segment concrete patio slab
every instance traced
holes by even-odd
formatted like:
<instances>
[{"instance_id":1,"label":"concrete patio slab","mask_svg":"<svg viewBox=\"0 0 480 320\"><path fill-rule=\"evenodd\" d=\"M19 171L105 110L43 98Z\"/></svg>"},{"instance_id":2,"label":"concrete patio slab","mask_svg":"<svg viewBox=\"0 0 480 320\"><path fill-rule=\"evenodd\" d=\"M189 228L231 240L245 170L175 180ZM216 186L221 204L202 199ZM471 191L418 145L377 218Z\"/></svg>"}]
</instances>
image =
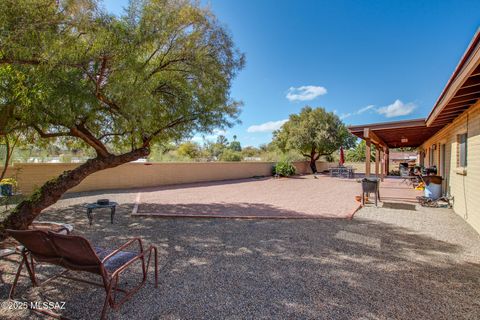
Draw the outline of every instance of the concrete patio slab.
<instances>
[{"instance_id":1,"label":"concrete patio slab","mask_svg":"<svg viewBox=\"0 0 480 320\"><path fill-rule=\"evenodd\" d=\"M244 218L249 219L260 218L265 219L332 218L352 218L354 213L359 207L359 203L355 201L355 197L360 193L360 185L354 180L342 180L321 175L316 176L307 175L279 179L269 178L236 180L189 184L177 186L162 187L143 190L137 194L135 206L131 214L136 216L219 218Z\"/></svg>"}]
</instances>

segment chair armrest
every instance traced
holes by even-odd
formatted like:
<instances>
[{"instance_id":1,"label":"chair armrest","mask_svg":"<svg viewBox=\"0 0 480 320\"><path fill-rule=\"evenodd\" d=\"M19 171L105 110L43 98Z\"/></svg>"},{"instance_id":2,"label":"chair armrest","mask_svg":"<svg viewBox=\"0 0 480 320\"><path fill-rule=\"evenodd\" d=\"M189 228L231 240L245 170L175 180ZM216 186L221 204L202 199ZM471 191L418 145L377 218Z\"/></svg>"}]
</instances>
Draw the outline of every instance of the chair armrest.
<instances>
[{"instance_id":1,"label":"chair armrest","mask_svg":"<svg viewBox=\"0 0 480 320\"><path fill-rule=\"evenodd\" d=\"M142 242L140 238L133 238L109 254L101 261L102 263L102 264L116 254L129 246L133 243L136 242L138 242L139 247L140 251L140 256L143 252L143 247Z\"/></svg>"},{"instance_id":2,"label":"chair armrest","mask_svg":"<svg viewBox=\"0 0 480 320\"><path fill-rule=\"evenodd\" d=\"M113 272L112 277L113 278L117 276L130 266L132 264L135 262L140 259L144 259L145 256L148 252L148 256L147 267L145 271L146 272L148 272L148 270L152 253L153 251L155 262L155 279L156 283L155 286L157 286L158 280L157 276L158 277L157 273L158 271L157 266L158 254L157 249L155 246L151 245L150 246L146 251L142 252L137 256L129 261Z\"/></svg>"}]
</instances>

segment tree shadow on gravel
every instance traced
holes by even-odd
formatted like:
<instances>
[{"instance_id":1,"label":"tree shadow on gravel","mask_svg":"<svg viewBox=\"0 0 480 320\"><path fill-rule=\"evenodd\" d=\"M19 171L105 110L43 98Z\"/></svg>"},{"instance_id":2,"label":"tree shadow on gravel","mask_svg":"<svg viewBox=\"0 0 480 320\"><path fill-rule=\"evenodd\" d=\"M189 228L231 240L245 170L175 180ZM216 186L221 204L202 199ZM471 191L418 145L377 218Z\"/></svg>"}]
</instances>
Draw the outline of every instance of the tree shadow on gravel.
<instances>
[{"instance_id":1,"label":"tree shadow on gravel","mask_svg":"<svg viewBox=\"0 0 480 320\"><path fill-rule=\"evenodd\" d=\"M171 190L177 190L193 188L204 187L231 185L254 182L272 180L272 177L251 177L253 178L236 179L226 180L212 181L189 183L170 185L150 187L135 188L121 189L111 189L91 191L75 192L67 193L62 196L62 199L70 199L81 198L87 196L99 196L107 194L129 194L139 192L153 192Z\"/></svg>"},{"instance_id":2,"label":"tree shadow on gravel","mask_svg":"<svg viewBox=\"0 0 480 320\"><path fill-rule=\"evenodd\" d=\"M476 318L480 311L478 296L480 292L480 264L468 262L463 255L465 248L412 230L370 219L343 220L339 219L261 220L171 218L131 217L132 203L119 206L114 225L110 225L108 212L96 215L92 227L88 225L81 205L44 213L42 219L71 223L75 225L74 233L83 235L98 245L115 247L136 236L159 247L160 274L158 290L153 287L151 273L148 284L118 311L111 314L111 319L194 319L198 318L219 319L231 318L376 319L433 319ZM67 302L64 315L76 319L89 319L99 314L104 294L103 290L82 285L74 286L57 280L47 285L51 290L41 294L38 289L29 289L27 278L22 278L21 290L25 291L24 298ZM7 262L3 278L8 284L16 267L14 262ZM3 283L0 298L5 298L9 285ZM243 205L240 209L231 204L230 210L245 210Z\"/></svg>"},{"instance_id":3,"label":"tree shadow on gravel","mask_svg":"<svg viewBox=\"0 0 480 320\"><path fill-rule=\"evenodd\" d=\"M345 212L343 215L325 212L325 209L319 209L317 214L313 215L298 211L281 208L270 204L246 202L236 203L221 202L203 203L169 204L142 202L138 207L137 215L154 216L180 216L184 215L191 216L202 216L238 217L273 218L277 217L284 218L345 218L350 216L353 208L349 212Z\"/></svg>"}]
</instances>

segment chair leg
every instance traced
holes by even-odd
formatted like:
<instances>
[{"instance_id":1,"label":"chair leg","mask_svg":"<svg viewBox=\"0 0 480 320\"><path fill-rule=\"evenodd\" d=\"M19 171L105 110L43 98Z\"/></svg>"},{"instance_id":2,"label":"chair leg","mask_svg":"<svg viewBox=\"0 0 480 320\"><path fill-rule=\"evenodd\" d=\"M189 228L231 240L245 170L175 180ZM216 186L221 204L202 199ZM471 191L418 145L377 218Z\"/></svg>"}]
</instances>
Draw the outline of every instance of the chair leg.
<instances>
[{"instance_id":1,"label":"chair leg","mask_svg":"<svg viewBox=\"0 0 480 320\"><path fill-rule=\"evenodd\" d=\"M116 298L119 278L118 275L115 278L115 283L112 290L113 290L113 295L111 295L110 304L110 305L114 310L116 307Z\"/></svg>"},{"instance_id":2,"label":"chair leg","mask_svg":"<svg viewBox=\"0 0 480 320\"><path fill-rule=\"evenodd\" d=\"M114 279L111 279L108 285L109 286L105 288L106 290L106 295L102 311L100 319L102 320L106 319L107 310L108 310L111 298L111 292L112 286Z\"/></svg>"},{"instance_id":3,"label":"chair leg","mask_svg":"<svg viewBox=\"0 0 480 320\"><path fill-rule=\"evenodd\" d=\"M38 286L38 284L36 280L35 267L34 260L32 255L30 255L30 264L26 263L27 269L29 273L32 283L34 287Z\"/></svg>"},{"instance_id":4,"label":"chair leg","mask_svg":"<svg viewBox=\"0 0 480 320\"><path fill-rule=\"evenodd\" d=\"M155 247L153 247L155 256L154 255L155 269L155 288L158 288L158 255L157 248Z\"/></svg>"},{"instance_id":5,"label":"chair leg","mask_svg":"<svg viewBox=\"0 0 480 320\"><path fill-rule=\"evenodd\" d=\"M25 257L22 256L22 259L19 266L17 270L16 277L15 275L14 281L11 288L10 289L9 295L9 299L13 299L13 295L22 269L25 262Z\"/></svg>"},{"instance_id":6,"label":"chair leg","mask_svg":"<svg viewBox=\"0 0 480 320\"><path fill-rule=\"evenodd\" d=\"M366 205L365 204L365 192L362 192L362 206Z\"/></svg>"}]
</instances>

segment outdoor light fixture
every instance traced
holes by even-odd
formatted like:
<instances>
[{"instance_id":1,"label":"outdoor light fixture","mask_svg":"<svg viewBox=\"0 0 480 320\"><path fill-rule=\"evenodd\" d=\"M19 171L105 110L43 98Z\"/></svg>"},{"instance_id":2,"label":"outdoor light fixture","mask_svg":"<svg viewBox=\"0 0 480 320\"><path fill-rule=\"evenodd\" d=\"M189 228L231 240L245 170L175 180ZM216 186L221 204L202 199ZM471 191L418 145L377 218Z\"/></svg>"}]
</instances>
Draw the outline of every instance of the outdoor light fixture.
<instances>
[{"instance_id":1,"label":"outdoor light fixture","mask_svg":"<svg viewBox=\"0 0 480 320\"><path fill-rule=\"evenodd\" d=\"M401 142L403 143L407 143L408 141L408 139L406 138L401 138Z\"/></svg>"}]
</instances>

